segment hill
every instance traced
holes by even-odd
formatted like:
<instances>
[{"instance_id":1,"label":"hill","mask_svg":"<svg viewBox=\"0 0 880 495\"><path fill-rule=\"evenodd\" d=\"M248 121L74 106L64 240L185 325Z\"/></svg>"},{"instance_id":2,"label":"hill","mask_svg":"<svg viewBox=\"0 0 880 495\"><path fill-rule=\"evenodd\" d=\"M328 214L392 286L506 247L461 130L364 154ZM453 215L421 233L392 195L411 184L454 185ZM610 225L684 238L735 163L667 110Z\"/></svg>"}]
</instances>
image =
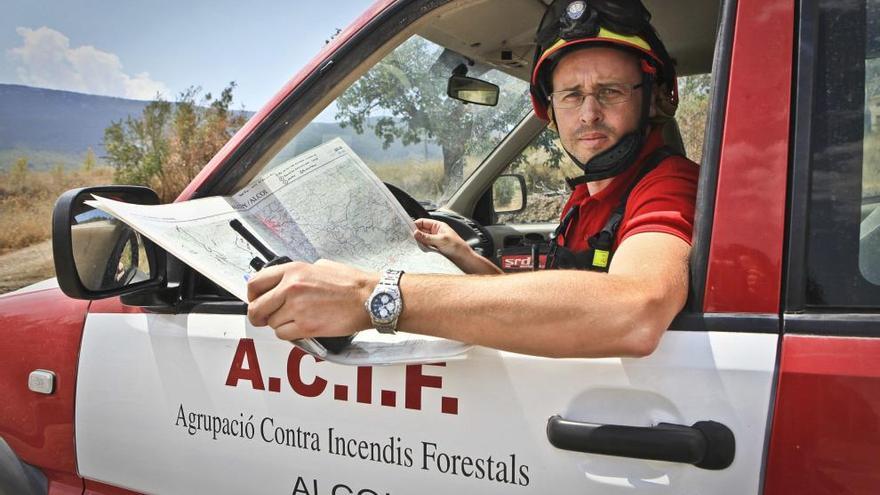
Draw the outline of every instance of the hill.
<instances>
[{"instance_id":1,"label":"hill","mask_svg":"<svg viewBox=\"0 0 880 495\"><path fill-rule=\"evenodd\" d=\"M80 166L88 149L92 148L99 158L104 155L103 141L104 129L113 122L131 116L139 116L149 102L16 85L0 84L0 170L7 170L18 157L27 156L31 169L46 170L60 164L67 168L76 168ZM306 127L297 137L292 146L286 147L285 153L296 154L337 136L342 137L366 162L381 163L440 158L441 154L439 147L432 144L405 146L395 143L388 150L383 150L381 140L369 129L362 135L358 135L350 128L341 128L338 124L315 122Z\"/></svg>"},{"instance_id":2,"label":"hill","mask_svg":"<svg viewBox=\"0 0 880 495\"><path fill-rule=\"evenodd\" d=\"M359 135L349 127L343 128L334 123L313 122L304 128L294 140L292 145L287 146L282 152L285 158L289 158L330 140L336 137L340 137L368 164L387 164L421 160L425 161L442 159L442 149L434 143L422 143L414 145L404 146L398 142L394 142L388 149L383 149L381 139L369 128L365 129L364 134Z\"/></svg>"},{"instance_id":3,"label":"hill","mask_svg":"<svg viewBox=\"0 0 880 495\"><path fill-rule=\"evenodd\" d=\"M71 161L79 163L90 146L99 157L105 153L102 144L104 130L112 121L122 119L129 115L138 115L149 102L14 85L0 84L0 161L0 166L8 166L10 160L18 156L27 156L32 167L36 169L46 169L58 162L69 166Z\"/></svg>"}]
</instances>

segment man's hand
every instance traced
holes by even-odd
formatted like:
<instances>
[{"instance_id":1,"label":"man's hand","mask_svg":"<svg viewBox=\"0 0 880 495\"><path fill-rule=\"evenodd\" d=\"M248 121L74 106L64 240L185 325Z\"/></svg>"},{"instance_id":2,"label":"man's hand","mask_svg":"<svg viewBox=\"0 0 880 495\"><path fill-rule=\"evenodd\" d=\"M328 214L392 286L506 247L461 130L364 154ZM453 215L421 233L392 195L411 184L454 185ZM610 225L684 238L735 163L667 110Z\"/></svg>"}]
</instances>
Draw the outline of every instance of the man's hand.
<instances>
[{"instance_id":1,"label":"man's hand","mask_svg":"<svg viewBox=\"0 0 880 495\"><path fill-rule=\"evenodd\" d=\"M436 220L425 218L415 219L417 230L413 233L415 240L424 245L434 248L453 262L463 271L470 274L494 274L501 273L500 269L486 259L479 255L447 224Z\"/></svg>"},{"instance_id":2,"label":"man's hand","mask_svg":"<svg viewBox=\"0 0 880 495\"><path fill-rule=\"evenodd\" d=\"M256 274L248 283L248 317L252 325L272 327L279 338L286 340L316 337L345 336L370 327L370 318L363 305L378 281L378 276L333 261L319 260L313 264L298 262L293 262L267 268Z\"/></svg>"},{"instance_id":3,"label":"man's hand","mask_svg":"<svg viewBox=\"0 0 880 495\"><path fill-rule=\"evenodd\" d=\"M436 220L425 218L420 218L415 220L415 224L417 228L413 235L418 242L424 245L435 248L449 259L454 261L468 256L472 250L462 238L447 224Z\"/></svg>"}]
</instances>

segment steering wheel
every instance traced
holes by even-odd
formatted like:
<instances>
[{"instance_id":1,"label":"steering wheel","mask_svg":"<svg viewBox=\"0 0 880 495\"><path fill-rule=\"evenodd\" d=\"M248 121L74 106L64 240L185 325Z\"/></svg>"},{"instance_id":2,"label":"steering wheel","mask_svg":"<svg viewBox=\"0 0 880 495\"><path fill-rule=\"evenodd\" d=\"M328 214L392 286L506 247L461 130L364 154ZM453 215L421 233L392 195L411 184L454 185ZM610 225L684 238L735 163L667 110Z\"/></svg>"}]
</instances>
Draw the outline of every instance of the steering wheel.
<instances>
[{"instance_id":1,"label":"steering wheel","mask_svg":"<svg viewBox=\"0 0 880 495\"><path fill-rule=\"evenodd\" d=\"M389 183L385 182L384 184L401 205L406 212L413 220L421 218L428 218L429 214L425 208L420 203L407 193L401 189Z\"/></svg>"},{"instance_id":2,"label":"steering wheel","mask_svg":"<svg viewBox=\"0 0 880 495\"><path fill-rule=\"evenodd\" d=\"M484 227L474 220L449 212L437 211L431 214L416 200L403 190L389 183L384 183L389 190L412 219L425 218L431 218L446 223L460 236L465 240L470 247L483 256L491 259L494 253L494 243L491 235Z\"/></svg>"}]
</instances>

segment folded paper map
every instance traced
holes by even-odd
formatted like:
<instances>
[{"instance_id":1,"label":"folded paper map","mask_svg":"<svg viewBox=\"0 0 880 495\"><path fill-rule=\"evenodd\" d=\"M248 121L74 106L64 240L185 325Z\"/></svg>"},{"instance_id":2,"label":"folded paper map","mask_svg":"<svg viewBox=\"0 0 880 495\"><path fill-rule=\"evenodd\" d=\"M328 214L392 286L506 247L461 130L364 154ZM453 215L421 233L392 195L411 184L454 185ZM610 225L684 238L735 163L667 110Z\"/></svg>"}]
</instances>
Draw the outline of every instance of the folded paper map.
<instances>
[{"instance_id":1,"label":"folded paper map","mask_svg":"<svg viewBox=\"0 0 880 495\"><path fill-rule=\"evenodd\" d=\"M462 273L455 265L438 252L422 247L413 239L414 223L382 182L343 141L337 138L263 172L233 196L216 196L162 205L137 205L96 197L89 204L116 217L239 299L247 303L247 280L255 271L250 261L259 256L257 249L230 226L230 220L238 220L271 251L294 261L312 262L323 258L378 272L387 267L414 273ZM294 343L308 351L330 361L349 364L419 362L452 358L466 351L469 346L456 342L401 333L392 337L369 331L360 333L347 348L337 353L330 353L317 341L308 338Z\"/></svg>"}]
</instances>

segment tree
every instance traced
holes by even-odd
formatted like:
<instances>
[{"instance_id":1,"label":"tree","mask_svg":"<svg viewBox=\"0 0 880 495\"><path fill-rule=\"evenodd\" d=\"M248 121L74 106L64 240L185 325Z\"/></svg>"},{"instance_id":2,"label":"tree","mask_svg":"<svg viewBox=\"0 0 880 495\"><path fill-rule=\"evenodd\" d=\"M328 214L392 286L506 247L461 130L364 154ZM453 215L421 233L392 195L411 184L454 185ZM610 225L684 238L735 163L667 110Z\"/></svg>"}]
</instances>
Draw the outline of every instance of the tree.
<instances>
[{"instance_id":1,"label":"tree","mask_svg":"<svg viewBox=\"0 0 880 495\"><path fill-rule=\"evenodd\" d=\"M92 148L89 147L81 167L81 170L86 173L91 172L96 167L97 161L96 156Z\"/></svg>"},{"instance_id":2,"label":"tree","mask_svg":"<svg viewBox=\"0 0 880 495\"><path fill-rule=\"evenodd\" d=\"M11 186L15 188L22 188L25 184L29 169L28 159L25 157L19 157L14 163L10 170L9 177Z\"/></svg>"},{"instance_id":3,"label":"tree","mask_svg":"<svg viewBox=\"0 0 880 495\"><path fill-rule=\"evenodd\" d=\"M865 64L866 78L866 95L869 99L875 97L880 96L880 59L868 59Z\"/></svg>"},{"instance_id":4,"label":"tree","mask_svg":"<svg viewBox=\"0 0 880 495\"><path fill-rule=\"evenodd\" d=\"M678 78L680 101L676 116L687 156L696 162L700 163L710 100L711 74L701 74Z\"/></svg>"},{"instance_id":5,"label":"tree","mask_svg":"<svg viewBox=\"0 0 880 495\"><path fill-rule=\"evenodd\" d=\"M200 98L201 90L197 87L191 87L179 94L176 102L171 103L158 98L146 106L139 118L129 118L112 123L105 131L104 143L109 163L115 168L115 179L120 182L147 185L155 189L163 201L172 201L223 145L246 121L242 114L230 111L235 83L231 82L222 92L221 96L215 100L209 92Z\"/></svg>"},{"instance_id":6,"label":"tree","mask_svg":"<svg viewBox=\"0 0 880 495\"><path fill-rule=\"evenodd\" d=\"M440 54L440 48L419 37L414 37L403 44L369 71L335 101L338 109L336 119L342 127L352 126L359 135L369 127L381 139L386 150L396 139L405 145L416 144L426 140L435 142L442 149L445 186L456 186L462 182L466 155L487 151L495 142L490 137L508 129L522 116L522 84L517 84L511 79L487 74L486 78L500 85L501 93L497 107L477 107L449 98L446 94L446 84L452 68L437 69L442 65L434 63Z\"/></svg>"},{"instance_id":7,"label":"tree","mask_svg":"<svg viewBox=\"0 0 880 495\"><path fill-rule=\"evenodd\" d=\"M64 183L65 176L65 172L64 165L57 162L51 169L51 175L53 184L57 187L62 187Z\"/></svg>"},{"instance_id":8,"label":"tree","mask_svg":"<svg viewBox=\"0 0 880 495\"><path fill-rule=\"evenodd\" d=\"M115 169L115 180L124 183L150 185L159 176L168 153L165 135L168 117L172 110L171 104L158 98L145 107L140 118L128 117L124 120L114 122L104 131L104 145L107 152L107 159Z\"/></svg>"}]
</instances>

